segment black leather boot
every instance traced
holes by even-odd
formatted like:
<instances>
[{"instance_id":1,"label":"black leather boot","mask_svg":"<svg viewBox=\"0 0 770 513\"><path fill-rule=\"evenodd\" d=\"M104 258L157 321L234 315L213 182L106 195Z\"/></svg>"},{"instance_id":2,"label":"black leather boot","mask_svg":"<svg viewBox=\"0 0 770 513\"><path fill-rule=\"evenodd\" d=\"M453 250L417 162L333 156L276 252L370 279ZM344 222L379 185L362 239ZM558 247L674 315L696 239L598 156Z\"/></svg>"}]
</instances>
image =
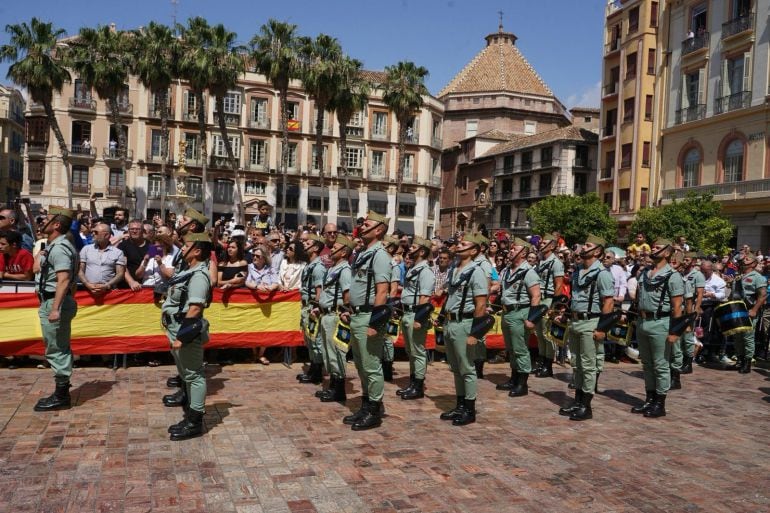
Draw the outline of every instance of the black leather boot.
<instances>
[{"instance_id":1,"label":"black leather boot","mask_svg":"<svg viewBox=\"0 0 770 513\"><path fill-rule=\"evenodd\" d=\"M509 390L513 389L516 385L518 378L518 374L512 369L510 378L508 381L498 384L496 387L497 390Z\"/></svg>"},{"instance_id":2,"label":"black leather boot","mask_svg":"<svg viewBox=\"0 0 770 513\"><path fill-rule=\"evenodd\" d=\"M642 405L631 408L631 413L638 414L643 414L647 412L652 406L655 400L656 394L655 390L646 390L646 396L645 401Z\"/></svg>"},{"instance_id":3,"label":"black leather boot","mask_svg":"<svg viewBox=\"0 0 770 513\"><path fill-rule=\"evenodd\" d=\"M452 425L457 426L461 426L476 422L475 399L464 399L464 405L462 410L452 421Z\"/></svg>"},{"instance_id":4,"label":"black leather boot","mask_svg":"<svg viewBox=\"0 0 770 513\"><path fill-rule=\"evenodd\" d=\"M517 377L517 381L515 387L510 390L508 395L511 397L519 397L528 395L528 381L529 373L518 373Z\"/></svg>"},{"instance_id":5,"label":"black leather boot","mask_svg":"<svg viewBox=\"0 0 770 513\"><path fill-rule=\"evenodd\" d=\"M682 367L680 373L683 374L691 374L693 371L692 362L693 364L693 357L687 356L685 355L683 358L683 362Z\"/></svg>"},{"instance_id":6,"label":"black leather boot","mask_svg":"<svg viewBox=\"0 0 770 513\"><path fill-rule=\"evenodd\" d=\"M385 381L389 382L393 382L393 361L386 361L382 361L383 376Z\"/></svg>"},{"instance_id":7,"label":"black leather boot","mask_svg":"<svg viewBox=\"0 0 770 513\"><path fill-rule=\"evenodd\" d=\"M655 400L652 404L648 411L643 412L645 417L653 418L662 417L666 415L665 404L666 398L666 394L656 394Z\"/></svg>"},{"instance_id":8,"label":"black leather boot","mask_svg":"<svg viewBox=\"0 0 770 513\"><path fill-rule=\"evenodd\" d=\"M378 427L382 424L381 402L369 401L364 411L364 415L350 428L354 431L359 431L371 429Z\"/></svg>"},{"instance_id":9,"label":"black leather boot","mask_svg":"<svg viewBox=\"0 0 770 513\"><path fill-rule=\"evenodd\" d=\"M574 411L570 415L569 419L571 420L580 421L592 419L592 411L591 404L594 394L584 393L581 402L580 406Z\"/></svg>"},{"instance_id":10,"label":"black leather boot","mask_svg":"<svg viewBox=\"0 0 770 513\"><path fill-rule=\"evenodd\" d=\"M670 389L677 390L682 388L681 380L680 375L680 370L672 368L670 370L671 380L671 384Z\"/></svg>"},{"instance_id":11,"label":"black leather boot","mask_svg":"<svg viewBox=\"0 0 770 513\"><path fill-rule=\"evenodd\" d=\"M299 381L301 381L304 379L309 379L309 371L307 372L306 373L303 367L303 371L296 375L296 379Z\"/></svg>"},{"instance_id":12,"label":"black leather boot","mask_svg":"<svg viewBox=\"0 0 770 513\"><path fill-rule=\"evenodd\" d=\"M330 383L329 394L325 395L320 398L321 402L345 402L347 398L345 388L345 378L332 378L333 384Z\"/></svg>"},{"instance_id":13,"label":"black leather boot","mask_svg":"<svg viewBox=\"0 0 770 513\"><path fill-rule=\"evenodd\" d=\"M34 411L50 411L63 409L67 409L71 407L71 398L69 393L70 383L60 384L56 383L55 390L50 396L41 399L34 405Z\"/></svg>"},{"instance_id":14,"label":"black leather boot","mask_svg":"<svg viewBox=\"0 0 770 513\"><path fill-rule=\"evenodd\" d=\"M398 389L396 392L397 397L398 396L402 396L401 395L408 390L412 389L414 386L415 376L414 374L410 374L410 378L409 383L406 387Z\"/></svg>"},{"instance_id":15,"label":"black leather boot","mask_svg":"<svg viewBox=\"0 0 770 513\"><path fill-rule=\"evenodd\" d=\"M323 365L320 363L311 363L308 372L304 378L300 378L298 382L305 384L311 383L314 384L318 384L322 383L323 379Z\"/></svg>"},{"instance_id":16,"label":"black leather boot","mask_svg":"<svg viewBox=\"0 0 770 513\"><path fill-rule=\"evenodd\" d=\"M401 400L413 400L425 397L424 396L424 378L422 379L415 378L413 388L406 390L401 396Z\"/></svg>"},{"instance_id":17,"label":"black leather boot","mask_svg":"<svg viewBox=\"0 0 770 513\"><path fill-rule=\"evenodd\" d=\"M455 408L441 414L440 417L441 420L453 420L459 416L464 408L464 396L457 396L457 402Z\"/></svg>"},{"instance_id":18,"label":"black leather boot","mask_svg":"<svg viewBox=\"0 0 770 513\"><path fill-rule=\"evenodd\" d=\"M542 369L544 365L544 359L539 356L534 358L534 364L531 369L530 373L533 374L538 374Z\"/></svg>"},{"instance_id":19,"label":"black leather boot","mask_svg":"<svg viewBox=\"0 0 770 513\"><path fill-rule=\"evenodd\" d=\"M368 396L362 396L361 401L361 405L358 411L354 413L343 418L343 424L352 425L359 421L366 414L365 410L366 406L369 402Z\"/></svg>"},{"instance_id":20,"label":"black leather boot","mask_svg":"<svg viewBox=\"0 0 770 513\"><path fill-rule=\"evenodd\" d=\"M476 370L477 379L484 379L484 365L485 361L483 359L479 359L474 361L475 370Z\"/></svg>"},{"instance_id":21,"label":"black leather boot","mask_svg":"<svg viewBox=\"0 0 770 513\"><path fill-rule=\"evenodd\" d=\"M168 427L167 432L170 434L176 432L177 432L187 423L187 419L189 412L189 408L185 408L184 414L182 420L179 422Z\"/></svg>"},{"instance_id":22,"label":"black leather boot","mask_svg":"<svg viewBox=\"0 0 770 513\"><path fill-rule=\"evenodd\" d=\"M744 374L748 374L751 372L752 358L745 358L741 367L738 371L739 373Z\"/></svg>"},{"instance_id":23,"label":"black leather boot","mask_svg":"<svg viewBox=\"0 0 770 513\"><path fill-rule=\"evenodd\" d=\"M162 399L163 405L167 407L178 407L186 405L186 387L183 387L173 394L164 395Z\"/></svg>"},{"instance_id":24,"label":"black leather boot","mask_svg":"<svg viewBox=\"0 0 770 513\"><path fill-rule=\"evenodd\" d=\"M321 389L315 392L315 397L320 398L322 401L324 397L332 395L333 388L335 384L335 378L330 376L327 387Z\"/></svg>"},{"instance_id":25,"label":"black leather boot","mask_svg":"<svg viewBox=\"0 0 770 513\"><path fill-rule=\"evenodd\" d=\"M544 362L543 367L536 373L536 377L540 378L553 377L553 368L552 370L553 363L553 359L546 359Z\"/></svg>"},{"instance_id":26,"label":"black leather boot","mask_svg":"<svg viewBox=\"0 0 770 513\"><path fill-rule=\"evenodd\" d=\"M559 410L559 415L566 416L570 416L574 412L578 410L582 402L583 394L582 388L575 391L575 397L573 402L569 406L561 407Z\"/></svg>"},{"instance_id":27,"label":"black leather boot","mask_svg":"<svg viewBox=\"0 0 770 513\"><path fill-rule=\"evenodd\" d=\"M184 382L183 381L180 375L176 375L167 379L166 384L167 388L178 388L182 387Z\"/></svg>"},{"instance_id":28,"label":"black leather boot","mask_svg":"<svg viewBox=\"0 0 770 513\"><path fill-rule=\"evenodd\" d=\"M170 440L174 441L178 441L196 437L203 434L203 422L204 412L190 409L188 413L184 424L179 428L170 433Z\"/></svg>"}]
</instances>

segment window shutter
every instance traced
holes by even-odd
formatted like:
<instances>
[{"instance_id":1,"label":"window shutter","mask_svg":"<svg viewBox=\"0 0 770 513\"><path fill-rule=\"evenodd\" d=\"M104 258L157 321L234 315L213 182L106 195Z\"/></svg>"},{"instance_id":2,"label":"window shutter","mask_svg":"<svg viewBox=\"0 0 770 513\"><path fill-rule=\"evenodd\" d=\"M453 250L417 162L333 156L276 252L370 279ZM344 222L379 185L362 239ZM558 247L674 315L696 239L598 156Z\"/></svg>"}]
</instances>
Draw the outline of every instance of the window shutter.
<instances>
[{"instance_id":1,"label":"window shutter","mask_svg":"<svg viewBox=\"0 0 770 513\"><path fill-rule=\"evenodd\" d=\"M706 103L705 99L706 71L705 67L703 67L698 70L698 94L697 98L698 104L704 104Z\"/></svg>"},{"instance_id":2,"label":"window shutter","mask_svg":"<svg viewBox=\"0 0 770 513\"><path fill-rule=\"evenodd\" d=\"M742 91L744 92L751 91L751 73L752 69L751 64L751 52L745 52L744 55L743 80L743 86Z\"/></svg>"},{"instance_id":3,"label":"window shutter","mask_svg":"<svg viewBox=\"0 0 770 513\"><path fill-rule=\"evenodd\" d=\"M681 79L680 100L681 109L683 110L689 108L688 80L687 79L688 75L684 72Z\"/></svg>"},{"instance_id":4,"label":"window shutter","mask_svg":"<svg viewBox=\"0 0 770 513\"><path fill-rule=\"evenodd\" d=\"M730 86L729 81L730 83L728 72L728 60L724 59L722 64L721 83L722 81L721 88L721 93L723 97L729 95L729 88Z\"/></svg>"}]
</instances>

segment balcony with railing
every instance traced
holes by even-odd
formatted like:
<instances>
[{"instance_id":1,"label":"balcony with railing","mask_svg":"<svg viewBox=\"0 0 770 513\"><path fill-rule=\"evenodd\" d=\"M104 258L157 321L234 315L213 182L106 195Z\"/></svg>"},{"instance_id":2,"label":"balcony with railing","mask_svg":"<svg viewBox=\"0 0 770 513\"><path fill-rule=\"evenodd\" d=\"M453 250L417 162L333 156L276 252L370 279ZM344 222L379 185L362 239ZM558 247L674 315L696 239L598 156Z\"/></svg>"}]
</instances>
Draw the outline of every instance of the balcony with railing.
<instances>
[{"instance_id":1,"label":"balcony with railing","mask_svg":"<svg viewBox=\"0 0 770 513\"><path fill-rule=\"evenodd\" d=\"M364 128L360 126L347 126L345 130L347 138L354 139L359 139L363 138L364 134Z\"/></svg>"},{"instance_id":2,"label":"balcony with railing","mask_svg":"<svg viewBox=\"0 0 770 513\"><path fill-rule=\"evenodd\" d=\"M361 167L349 167L346 169L348 178L357 179L363 179L364 175L364 169ZM345 177L345 173L342 167L337 167L337 177Z\"/></svg>"},{"instance_id":3,"label":"balcony with railing","mask_svg":"<svg viewBox=\"0 0 770 513\"><path fill-rule=\"evenodd\" d=\"M522 200L534 200L539 199L553 195L566 194L566 188L551 188L539 189L533 189L513 191L495 191L493 197L494 201L501 201L499 202Z\"/></svg>"},{"instance_id":4,"label":"balcony with railing","mask_svg":"<svg viewBox=\"0 0 770 513\"><path fill-rule=\"evenodd\" d=\"M389 134L387 130L382 129L380 130L372 130L372 131L370 135L371 139L385 141L389 139Z\"/></svg>"},{"instance_id":5,"label":"balcony with railing","mask_svg":"<svg viewBox=\"0 0 770 513\"><path fill-rule=\"evenodd\" d=\"M585 157L578 157L573 160L572 168L583 169L591 169L593 165L592 161Z\"/></svg>"},{"instance_id":6,"label":"balcony with railing","mask_svg":"<svg viewBox=\"0 0 770 513\"><path fill-rule=\"evenodd\" d=\"M405 142L408 144L419 144L419 135L416 133L407 131L406 137L405 138Z\"/></svg>"},{"instance_id":7,"label":"balcony with railing","mask_svg":"<svg viewBox=\"0 0 770 513\"><path fill-rule=\"evenodd\" d=\"M380 181L388 181L389 177L387 171L382 167L373 166L368 169L367 177L369 180Z\"/></svg>"},{"instance_id":8,"label":"balcony with railing","mask_svg":"<svg viewBox=\"0 0 770 513\"><path fill-rule=\"evenodd\" d=\"M599 180L612 180L615 173L615 170L614 165L612 166L608 166L601 168L599 178Z\"/></svg>"},{"instance_id":9,"label":"balcony with railing","mask_svg":"<svg viewBox=\"0 0 770 513\"><path fill-rule=\"evenodd\" d=\"M751 91L745 91L715 99L714 114L719 114L749 107L751 103Z\"/></svg>"},{"instance_id":10,"label":"balcony with railing","mask_svg":"<svg viewBox=\"0 0 770 513\"><path fill-rule=\"evenodd\" d=\"M69 109L72 110L85 111L91 113L95 113L96 109L96 102L93 98L89 97L80 97L76 96L69 98Z\"/></svg>"},{"instance_id":11,"label":"balcony with railing","mask_svg":"<svg viewBox=\"0 0 770 513\"><path fill-rule=\"evenodd\" d=\"M753 30L754 24L754 14L748 14L729 21L722 24L722 28L721 39L723 40L735 35L745 32Z\"/></svg>"},{"instance_id":12,"label":"balcony with railing","mask_svg":"<svg viewBox=\"0 0 770 513\"><path fill-rule=\"evenodd\" d=\"M677 110L675 113L675 124L681 124L704 119L706 114L706 104L698 104L686 108Z\"/></svg>"},{"instance_id":13,"label":"balcony with railing","mask_svg":"<svg viewBox=\"0 0 770 513\"><path fill-rule=\"evenodd\" d=\"M602 130L601 134L601 138L604 139L610 138L615 136L616 132L616 126L614 125L606 125Z\"/></svg>"},{"instance_id":14,"label":"balcony with railing","mask_svg":"<svg viewBox=\"0 0 770 513\"><path fill-rule=\"evenodd\" d=\"M29 193L32 194L40 194L43 192L44 182L36 182L33 181L29 182Z\"/></svg>"},{"instance_id":15,"label":"balcony with railing","mask_svg":"<svg viewBox=\"0 0 770 513\"><path fill-rule=\"evenodd\" d=\"M39 113L44 112L45 107L44 107L43 103L39 103L31 101L28 103L28 107L31 113L32 112ZM72 106L72 97L70 100L70 106Z\"/></svg>"},{"instance_id":16,"label":"balcony with railing","mask_svg":"<svg viewBox=\"0 0 770 513\"><path fill-rule=\"evenodd\" d=\"M702 31L695 35L686 39L682 43L682 55L684 56L705 48L708 48L709 42L709 32Z\"/></svg>"},{"instance_id":17,"label":"balcony with railing","mask_svg":"<svg viewBox=\"0 0 770 513\"><path fill-rule=\"evenodd\" d=\"M756 198L764 198L770 196L770 179L762 179L758 180L753 180L687 187L680 187L673 189L668 189L663 191L663 200L683 199L692 193L697 195L712 194L715 200L723 201L732 200L742 200Z\"/></svg>"},{"instance_id":18,"label":"balcony with railing","mask_svg":"<svg viewBox=\"0 0 770 513\"><path fill-rule=\"evenodd\" d=\"M30 141L32 142L27 142L26 147L27 155L31 157L32 156L46 156L48 149L48 141L41 142L35 141Z\"/></svg>"},{"instance_id":19,"label":"balcony with railing","mask_svg":"<svg viewBox=\"0 0 770 513\"><path fill-rule=\"evenodd\" d=\"M261 161L257 161L253 162L249 160L244 164L244 169L250 171L263 171L263 172L267 171L267 167L266 158Z\"/></svg>"},{"instance_id":20,"label":"balcony with railing","mask_svg":"<svg viewBox=\"0 0 770 513\"><path fill-rule=\"evenodd\" d=\"M617 81L609 84L605 84L603 87L603 96L605 97L614 95L618 94L618 88L619 84Z\"/></svg>"},{"instance_id":21,"label":"balcony with railing","mask_svg":"<svg viewBox=\"0 0 770 513\"><path fill-rule=\"evenodd\" d=\"M442 178L440 174L436 174L430 177L430 185L436 187L440 187L442 184Z\"/></svg>"},{"instance_id":22,"label":"balcony with railing","mask_svg":"<svg viewBox=\"0 0 770 513\"><path fill-rule=\"evenodd\" d=\"M80 195L86 195L90 194L91 189L90 184L79 183L75 183L71 185L72 193Z\"/></svg>"},{"instance_id":23,"label":"balcony with railing","mask_svg":"<svg viewBox=\"0 0 770 513\"><path fill-rule=\"evenodd\" d=\"M111 161L115 162L120 160L121 154L121 149L115 148L103 147L102 157L105 162ZM125 160L129 161L133 160L133 149L126 149L125 154Z\"/></svg>"},{"instance_id":24,"label":"balcony with railing","mask_svg":"<svg viewBox=\"0 0 770 513\"><path fill-rule=\"evenodd\" d=\"M620 39L618 38L613 40L612 40L608 43L605 44L605 55L607 55L614 52L619 50L620 46Z\"/></svg>"},{"instance_id":25,"label":"balcony with railing","mask_svg":"<svg viewBox=\"0 0 770 513\"><path fill-rule=\"evenodd\" d=\"M182 120L184 121L197 123L198 121L198 112L196 111L187 110L182 112ZM204 115L204 122L207 122L207 115L208 114Z\"/></svg>"},{"instance_id":26,"label":"balcony with railing","mask_svg":"<svg viewBox=\"0 0 770 513\"><path fill-rule=\"evenodd\" d=\"M227 169L232 169L232 164L228 156L222 156L212 155L210 158L210 166L214 168ZM236 162L239 162L239 157L235 157Z\"/></svg>"},{"instance_id":27,"label":"balcony with railing","mask_svg":"<svg viewBox=\"0 0 770 513\"><path fill-rule=\"evenodd\" d=\"M125 101L120 101L120 99L117 103L119 113L122 115L127 115L129 116L133 114L133 107L132 103Z\"/></svg>"},{"instance_id":28,"label":"balcony with railing","mask_svg":"<svg viewBox=\"0 0 770 513\"><path fill-rule=\"evenodd\" d=\"M226 112L222 115L224 116L225 124L232 127L239 127L241 122L241 114L227 113ZM219 113L215 112L214 115L214 119L217 124L219 123Z\"/></svg>"},{"instance_id":29,"label":"balcony with railing","mask_svg":"<svg viewBox=\"0 0 770 513\"><path fill-rule=\"evenodd\" d=\"M163 162L163 158L160 154L156 154L151 152L147 152L146 156L145 161L149 163L160 164ZM168 155L167 165L173 165L174 161L173 155ZM185 163L189 165L189 160Z\"/></svg>"},{"instance_id":30,"label":"balcony with railing","mask_svg":"<svg viewBox=\"0 0 770 513\"><path fill-rule=\"evenodd\" d=\"M156 103L153 98L148 101L148 117L160 119L162 114L162 106ZM167 119L174 119L174 111L172 106L169 101L167 108Z\"/></svg>"},{"instance_id":31,"label":"balcony with railing","mask_svg":"<svg viewBox=\"0 0 770 513\"><path fill-rule=\"evenodd\" d=\"M125 192L125 186L115 186L111 185L107 187L107 196L110 197L114 198L122 196Z\"/></svg>"},{"instance_id":32,"label":"balcony with railing","mask_svg":"<svg viewBox=\"0 0 770 513\"><path fill-rule=\"evenodd\" d=\"M517 165L510 165L497 168L493 171L494 176L502 176L522 172L534 171L558 167L560 166L560 159L557 158L545 159L546 160L524 162Z\"/></svg>"},{"instance_id":33,"label":"balcony with railing","mask_svg":"<svg viewBox=\"0 0 770 513\"><path fill-rule=\"evenodd\" d=\"M249 127L259 129L270 129L271 124L269 117L261 117L254 119L249 119Z\"/></svg>"},{"instance_id":34,"label":"balcony with railing","mask_svg":"<svg viewBox=\"0 0 770 513\"><path fill-rule=\"evenodd\" d=\"M88 159L94 159L96 155L95 149L90 146L80 145L76 145L72 144L70 148L70 153L71 157L76 157Z\"/></svg>"},{"instance_id":35,"label":"balcony with railing","mask_svg":"<svg viewBox=\"0 0 770 513\"><path fill-rule=\"evenodd\" d=\"M434 148L438 149L442 149L443 145L443 141L441 137L433 136L431 142L431 146Z\"/></svg>"}]
</instances>

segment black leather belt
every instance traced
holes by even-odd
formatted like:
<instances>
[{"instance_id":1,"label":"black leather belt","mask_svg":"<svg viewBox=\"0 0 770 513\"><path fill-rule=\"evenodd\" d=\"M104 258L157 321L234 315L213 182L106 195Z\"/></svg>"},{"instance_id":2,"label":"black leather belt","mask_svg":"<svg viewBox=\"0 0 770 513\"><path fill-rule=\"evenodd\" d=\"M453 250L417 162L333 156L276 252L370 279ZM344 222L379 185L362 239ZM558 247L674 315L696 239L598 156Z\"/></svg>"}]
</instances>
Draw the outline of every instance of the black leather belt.
<instances>
[{"instance_id":1,"label":"black leather belt","mask_svg":"<svg viewBox=\"0 0 770 513\"><path fill-rule=\"evenodd\" d=\"M645 320L656 320L670 317L671 313L669 312L661 312L659 315L657 312L643 311L643 310L639 312L640 317Z\"/></svg>"},{"instance_id":2,"label":"black leather belt","mask_svg":"<svg viewBox=\"0 0 770 513\"><path fill-rule=\"evenodd\" d=\"M353 313L369 313L371 312L373 307L370 305L364 305L362 306L352 306Z\"/></svg>"},{"instance_id":3,"label":"black leather belt","mask_svg":"<svg viewBox=\"0 0 770 513\"><path fill-rule=\"evenodd\" d=\"M404 312L414 312L416 309L416 305L410 305L402 304L402 308Z\"/></svg>"},{"instance_id":4,"label":"black leather belt","mask_svg":"<svg viewBox=\"0 0 770 513\"><path fill-rule=\"evenodd\" d=\"M502 305L502 308L503 312L507 313L513 311L517 311L525 308L529 308L531 306L528 304L520 304L518 305Z\"/></svg>"},{"instance_id":5,"label":"black leather belt","mask_svg":"<svg viewBox=\"0 0 770 513\"><path fill-rule=\"evenodd\" d=\"M594 313L576 312L572 312L572 319L575 320L587 320L597 318L602 314L598 313Z\"/></svg>"},{"instance_id":6,"label":"black leather belt","mask_svg":"<svg viewBox=\"0 0 770 513\"><path fill-rule=\"evenodd\" d=\"M320 308L320 310L321 314L325 315L335 313L337 312L336 306L332 308Z\"/></svg>"},{"instance_id":7,"label":"black leather belt","mask_svg":"<svg viewBox=\"0 0 770 513\"><path fill-rule=\"evenodd\" d=\"M47 292L46 291L38 293L38 296L41 302L44 301L49 300L54 298L56 293L55 292Z\"/></svg>"},{"instance_id":8,"label":"black leather belt","mask_svg":"<svg viewBox=\"0 0 770 513\"><path fill-rule=\"evenodd\" d=\"M463 314L457 313L453 313L451 312L447 314L447 319L454 322L459 321L466 319L470 319L474 318L474 312L462 313Z\"/></svg>"}]
</instances>

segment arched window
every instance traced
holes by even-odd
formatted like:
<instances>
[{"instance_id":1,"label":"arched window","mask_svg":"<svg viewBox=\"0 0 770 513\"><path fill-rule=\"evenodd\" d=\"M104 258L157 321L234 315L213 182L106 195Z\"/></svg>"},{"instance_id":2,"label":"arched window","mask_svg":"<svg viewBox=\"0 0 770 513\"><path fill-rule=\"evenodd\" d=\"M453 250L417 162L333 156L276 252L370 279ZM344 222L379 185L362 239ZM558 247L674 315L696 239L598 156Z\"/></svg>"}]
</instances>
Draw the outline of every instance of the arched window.
<instances>
[{"instance_id":1,"label":"arched window","mask_svg":"<svg viewBox=\"0 0 770 513\"><path fill-rule=\"evenodd\" d=\"M701 155L698 148L692 148L687 153L684 159L682 171L682 187L693 187L699 185L699 174L701 159Z\"/></svg>"},{"instance_id":2,"label":"arched window","mask_svg":"<svg viewBox=\"0 0 770 513\"><path fill-rule=\"evenodd\" d=\"M736 182L743 180L744 150L743 142L739 139L735 139L726 147L723 161L724 173L724 183Z\"/></svg>"}]
</instances>

